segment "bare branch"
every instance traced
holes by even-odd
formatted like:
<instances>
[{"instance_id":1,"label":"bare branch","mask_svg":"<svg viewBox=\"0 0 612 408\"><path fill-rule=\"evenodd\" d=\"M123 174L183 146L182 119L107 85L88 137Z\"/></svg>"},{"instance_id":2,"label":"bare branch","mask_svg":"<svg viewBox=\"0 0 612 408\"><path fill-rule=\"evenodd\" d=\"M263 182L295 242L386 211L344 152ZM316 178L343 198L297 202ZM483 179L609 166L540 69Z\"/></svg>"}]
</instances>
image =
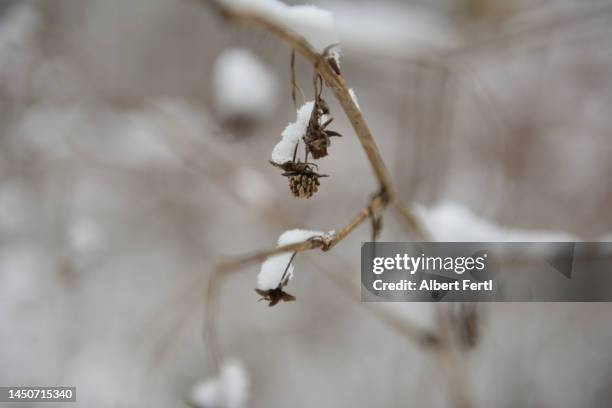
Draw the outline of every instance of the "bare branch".
<instances>
[{"instance_id":1,"label":"bare branch","mask_svg":"<svg viewBox=\"0 0 612 408\"><path fill-rule=\"evenodd\" d=\"M374 217L389 204L393 205L403 224L409 232L421 239L427 239L428 235L418 219L400 199L374 139L341 74L333 67L325 56L315 52L306 40L263 16L226 7L218 1L207 0L216 7L224 18L255 24L265 29L287 43L292 49L299 53L311 64L333 93L347 116L365 152L374 173L381 187L380 193L373 197L368 206L360 212L346 225L332 236L321 236L313 237L305 241L258 252L225 263L216 268L210 277L206 300L206 316L205 331L210 361L215 371L219 367L221 355L218 351L218 343L215 319L217 315L216 307L222 278L244 266L256 262L260 262L273 255L288 252L296 253L316 249L328 251L345 238L358 226L370 217ZM471 406L470 399L461 387L463 383L452 378L455 373L461 375L463 370L459 359L455 354L442 325L439 333L433 333L412 324L406 324L378 310L370 305L368 308L387 323L407 337L416 340L418 344L428 346L440 360L447 376L450 394L456 406L466 408Z\"/></svg>"},{"instance_id":2,"label":"bare branch","mask_svg":"<svg viewBox=\"0 0 612 408\"><path fill-rule=\"evenodd\" d=\"M218 344L215 318L217 314L218 295L222 278L250 264L262 262L271 256L289 252L297 253L317 249L328 251L349 235L354 229L365 221L371 214L375 214L382 210L386 201L386 196L382 193L373 197L368 206L361 211L347 224L332 236L317 236L301 242L285 245L270 249L260 251L232 260L222 263L214 269L209 279L206 297L206 309L205 334L207 340L209 359L215 370L219 367L220 352L218 354ZM407 333L413 334L418 331L415 329L405 329Z\"/></svg>"},{"instance_id":3,"label":"bare branch","mask_svg":"<svg viewBox=\"0 0 612 408\"><path fill-rule=\"evenodd\" d=\"M419 239L426 239L428 235L417 218L399 198L395 187L390 178L389 173L374 139L342 76L329 62L325 55L315 52L305 39L274 22L256 13L230 8L215 0L208 0L220 13L223 18L254 24L261 27L273 34L286 43L296 52L303 56L314 68L330 89L340 104L352 126L366 154L374 174L380 185L380 193L373 197L368 206L354 216L352 220L331 237L325 236L314 237L305 241L253 253L219 265L210 276L206 300L206 316L205 331L209 353L210 361L214 369L218 368L220 355L217 351L216 325L215 321L217 301L222 278L244 266L263 261L270 256L288 252L301 252L317 249L328 251L345 238L356 228L370 217L374 216L390 204L394 206L406 230ZM415 339L419 344L436 345L436 337L417 326L394 320L387 315L369 306L376 315L406 336Z\"/></svg>"},{"instance_id":4,"label":"bare branch","mask_svg":"<svg viewBox=\"0 0 612 408\"><path fill-rule=\"evenodd\" d=\"M206 311L205 334L210 363L214 371L219 367L221 355L218 349L217 333L216 310L220 287L224 278L230 276L232 272L238 272L242 266L262 261L269 256L285 251L292 251L304 242L265 251L260 251L223 264L214 269L208 280L208 294L206 298ZM353 280L339 274L328 273L322 275L330 280L338 290L342 292L358 306L364 308L397 333L416 342L417 345L430 346L437 344L436 335L426 328L405 318L399 318L371 303L362 303L359 298L350 287ZM373 198L368 206L360 212L344 227L330 239L336 244L369 217L375 217L383 210L384 196ZM197 160L190 157L194 149L179 148L175 142L175 138L168 138L168 145L181 160L185 166L199 173L210 176L208 172L197 164ZM154 105L148 106L167 120L173 125L172 133L188 133L189 130L181 126L171 115ZM208 149L203 152L210 154L204 161L208 163L216 160L214 167L222 167L221 162L230 158L223 158L222 152L215 151L212 155ZM246 205L225 183L216 183L218 187L232 199L241 204ZM280 221L279 212L276 208L272 220L280 225L290 223L290 220ZM332 270L343 271L347 269L347 265L339 265ZM199 285L193 283L189 288L198 290ZM181 294L180 299L184 298L186 294ZM313 259L315 264L320 261ZM310 241L307 246L313 245Z\"/></svg>"},{"instance_id":5,"label":"bare branch","mask_svg":"<svg viewBox=\"0 0 612 408\"><path fill-rule=\"evenodd\" d=\"M254 24L265 29L276 36L305 58L318 72L334 95L344 111L356 134L365 152L371 166L372 170L387 198L389 203L394 205L403 224L409 232L413 234L419 239L426 239L428 235L416 216L412 214L408 207L400 201L395 187L390 178L389 173L375 141L360 110L350 94L349 89L343 77L337 73L327 60L320 54L314 51L310 44L302 37L290 31L278 24L258 14L229 7L216 0L207 0L207 3L211 4L220 12L221 16L227 19Z\"/></svg>"},{"instance_id":6,"label":"bare branch","mask_svg":"<svg viewBox=\"0 0 612 408\"><path fill-rule=\"evenodd\" d=\"M372 199L367 207L354 216L352 220L338 231L331 236L316 236L301 242L285 245L270 249L258 251L220 264L216 270L229 271L255 263L259 263L271 256L289 252L302 252L317 249L328 251L349 235L353 230L370 217L371 214L375 214L382 210L385 204L385 198L381 193Z\"/></svg>"}]
</instances>

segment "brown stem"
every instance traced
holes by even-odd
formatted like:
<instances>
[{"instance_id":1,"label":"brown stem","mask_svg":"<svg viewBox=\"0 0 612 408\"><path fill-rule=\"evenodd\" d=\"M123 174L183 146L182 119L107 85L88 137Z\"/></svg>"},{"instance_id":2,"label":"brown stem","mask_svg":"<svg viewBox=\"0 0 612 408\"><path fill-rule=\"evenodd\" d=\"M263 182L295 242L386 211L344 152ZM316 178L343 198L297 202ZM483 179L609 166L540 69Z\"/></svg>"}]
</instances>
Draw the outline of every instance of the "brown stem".
<instances>
[{"instance_id":1,"label":"brown stem","mask_svg":"<svg viewBox=\"0 0 612 408\"><path fill-rule=\"evenodd\" d=\"M372 170L389 201L396 209L405 228L419 239L426 239L428 235L422 225L417 221L417 217L411 213L407 206L400 201L395 187L390 178L389 173L375 141L360 110L350 94L349 89L343 77L337 73L322 55L314 51L310 44L302 37L290 31L278 24L258 14L229 7L216 0L206 0L218 10L223 17L229 20L241 21L258 25L276 36L302 55L316 70L329 87L341 106L353 128L365 152L371 166Z\"/></svg>"},{"instance_id":2,"label":"brown stem","mask_svg":"<svg viewBox=\"0 0 612 408\"><path fill-rule=\"evenodd\" d=\"M375 214L382 210L386 202L386 196L381 193L372 198L369 204L364 209L354 216L352 220L332 236L316 236L301 242L285 245L270 249L258 251L239 258L222 263L215 268L209 278L206 299L205 335L207 339L207 343L209 358L215 371L219 368L220 353L218 351L218 343L215 318L217 314L218 296L220 290L221 278L250 264L262 262L269 257L283 253L292 252L297 253L317 249L328 251L344 239L357 227L369 218L371 214ZM406 333L417 335L417 330L406 330Z\"/></svg>"},{"instance_id":3,"label":"brown stem","mask_svg":"<svg viewBox=\"0 0 612 408\"><path fill-rule=\"evenodd\" d=\"M228 270L236 269L254 263L259 263L272 256L288 252L302 252L319 248L326 252L336 245L352 232L355 228L365 221L370 215L370 211L375 214L383 209L384 203L384 197L380 195L376 195L371 201L369 205L353 217L351 221L330 237L324 236L317 236L301 242L285 245L270 249L258 251L223 263L219 266L221 269Z\"/></svg>"},{"instance_id":4,"label":"brown stem","mask_svg":"<svg viewBox=\"0 0 612 408\"><path fill-rule=\"evenodd\" d=\"M265 260L267 257L286 252L301 252L316 249L328 251L346 237L358 226L370 217L380 211L389 204L393 205L403 224L409 232L419 239L427 239L428 235L416 217L399 198L395 187L390 178L389 173L374 139L342 76L338 73L323 56L314 51L308 42L303 38L258 14L230 8L215 0L206 1L215 6L224 18L251 23L262 27L285 42L294 50L299 53L310 63L329 87L343 109L355 132L365 152L374 173L381 187L381 193L372 198L371 202L346 225L331 237L324 236L311 238L305 241L258 252L224 263L215 269L210 277L208 286L205 329L208 340L209 357L214 370L218 368L220 355L217 351L217 343L215 323L217 300L221 278L243 266ZM419 343L435 344L435 338L412 326L408 327L391 319L390 324L407 336L418 339Z\"/></svg>"},{"instance_id":5,"label":"brown stem","mask_svg":"<svg viewBox=\"0 0 612 408\"><path fill-rule=\"evenodd\" d=\"M309 61L333 93L347 116L359 139L381 188L381 193L375 196L367 207L355 216L350 222L331 237L314 237L305 241L255 253L223 264L214 271L209 280L206 313L206 327L210 360L214 369L218 369L217 339L214 319L216 315L217 298L219 291L218 280L228 272L232 272L245 265L263 260L272 255L287 252L301 252L318 248L328 251L348 235L358 226L371 216L382 209L388 204L392 204L406 229L422 240L429 236L416 217L400 199L374 139L342 76L334 70L330 63L314 50L306 40L260 15L227 7L215 0L206 0L216 7L224 18L248 22L261 26L287 43ZM454 374L461 375L458 371L459 364L452 354L452 349L443 335L423 335L424 331L408 329L404 333L407 337L419 337L419 342L433 347L450 376ZM469 399L455 381L448 379L452 398L456 398L455 405L463 408L471 406ZM401 324L395 321L389 321L399 329L405 328Z\"/></svg>"},{"instance_id":6,"label":"brown stem","mask_svg":"<svg viewBox=\"0 0 612 408\"><path fill-rule=\"evenodd\" d=\"M352 281L346 276L336 273L325 273L324 276L332 282L336 288L342 292L359 306L364 308L375 316L392 329L405 337L415 341L417 345L428 346L435 345L435 334L429 330L412 321L394 316L372 303L362 303L350 287ZM208 281L208 290L205 329L205 336L208 342L215 343L208 350L210 363L214 371L218 368L221 356L218 352L217 326L215 309L223 277L227 277L232 271L238 271L240 266L245 265L246 258L252 258L255 254L241 258L242 262L235 261L224 264L214 270ZM168 145L187 168L210 177L208 170L198 165L198 161L190 158L194 151L195 147L186 148L177 146L175 138L167 138ZM214 168L223 167L221 163L229 160L229 158L224 158L222 152L206 149L203 153L208 156L201 156L197 154L198 158L208 163L213 163ZM172 133L189 133L188 129L182 127L174 118L155 106L155 105L148 106L170 122L167 122L172 125ZM382 194L379 199L375 197L368 206L368 217L375 218L382 208L386 198ZM345 236L359 223L363 222L363 210L334 237L337 243L340 236ZM241 205L246 205L226 184L218 182L215 184L230 197ZM274 210L274 215L272 219L280 225L287 224L289 220L280 221L278 211ZM336 271L347 270L346 265L337 262L332 270ZM197 139L196 135L191 135L190 139ZM260 256L259 260L263 261L266 257ZM320 261L313 259L314 264ZM217 180L213 176L210 180ZM270 256L268 251L265 256ZM181 299L185 296L181 295Z\"/></svg>"}]
</instances>

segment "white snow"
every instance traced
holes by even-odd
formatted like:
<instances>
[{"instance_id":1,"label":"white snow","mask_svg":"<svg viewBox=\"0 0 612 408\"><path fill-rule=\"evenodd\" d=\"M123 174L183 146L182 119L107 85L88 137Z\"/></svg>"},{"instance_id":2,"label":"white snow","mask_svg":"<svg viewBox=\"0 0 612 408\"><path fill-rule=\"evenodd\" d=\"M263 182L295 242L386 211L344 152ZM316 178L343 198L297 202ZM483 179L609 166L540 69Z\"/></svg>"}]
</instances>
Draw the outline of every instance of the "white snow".
<instances>
[{"instance_id":1,"label":"white snow","mask_svg":"<svg viewBox=\"0 0 612 408\"><path fill-rule=\"evenodd\" d=\"M558 231L531 230L503 227L495 224L474 214L470 209L458 203L452 202L444 202L429 208L419 207L417 211L428 230L436 241L457 241L476 242L480 241L493 242L569 242L578 241L577 237L566 232Z\"/></svg>"},{"instance_id":2,"label":"white snow","mask_svg":"<svg viewBox=\"0 0 612 408\"><path fill-rule=\"evenodd\" d=\"M461 35L455 28L453 21L441 13L435 12L433 7L422 7L406 2L369 2L357 3L353 1L336 1L332 6L336 20L337 31L343 45L348 48L373 53L377 55L418 55L422 53L452 49L460 45L462 41Z\"/></svg>"},{"instance_id":3,"label":"white snow","mask_svg":"<svg viewBox=\"0 0 612 408\"><path fill-rule=\"evenodd\" d=\"M349 93L353 101L358 109L361 110L357 97L353 89L354 88L349 88Z\"/></svg>"},{"instance_id":4,"label":"white snow","mask_svg":"<svg viewBox=\"0 0 612 408\"><path fill-rule=\"evenodd\" d=\"M299 5L291 6L277 0L221 0L225 5L234 9L255 14L255 15L263 17L299 35L309 42L315 51L320 52L330 45L339 43L339 38L336 32L334 18L331 12L312 5Z\"/></svg>"},{"instance_id":5,"label":"white snow","mask_svg":"<svg viewBox=\"0 0 612 408\"><path fill-rule=\"evenodd\" d=\"M292 257L293 253L288 252L269 257L263 264L257 278L257 288L261 290L271 290L277 288L280 282L285 270L287 270L287 276L290 281L293 277L294 266L293 262L287 267ZM287 231L280 235L278 242L278 246L282 246L305 241L315 236L325 236L326 234L322 232L297 229Z\"/></svg>"},{"instance_id":6,"label":"white snow","mask_svg":"<svg viewBox=\"0 0 612 408\"><path fill-rule=\"evenodd\" d=\"M281 135L281 140L274 147L272 151L271 160L276 163L281 164L290 161L292 161L295 149L300 140L305 134L315 101L308 101L297 110L297 117L296 121L289 124L284 130Z\"/></svg>"},{"instance_id":7,"label":"white snow","mask_svg":"<svg viewBox=\"0 0 612 408\"><path fill-rule=\"evenodd\" d=\"M230 360L221 367L220 374L216 377L208 379L196 385L192 392L191 399L194 405L201 408L240 408L246 406L249 389L249 382L248 375L243 365L238 360Z\"/></svg>"},{"instance_id":8,"label":"white snow","mask_svg":"<svg viewBox=\"0 0 612 408\"><path fill-rule=\"evenodd\" d=\"M246 49L240 48L233 48L225 51L218 57L215 63L213 75L213 82L216 108L220 116L225 119L237 118L260 119L268 117L273 113L277 105L279 88L277 80L268 67L263 64L253 53Z\"/></svg>"}]
</instances>

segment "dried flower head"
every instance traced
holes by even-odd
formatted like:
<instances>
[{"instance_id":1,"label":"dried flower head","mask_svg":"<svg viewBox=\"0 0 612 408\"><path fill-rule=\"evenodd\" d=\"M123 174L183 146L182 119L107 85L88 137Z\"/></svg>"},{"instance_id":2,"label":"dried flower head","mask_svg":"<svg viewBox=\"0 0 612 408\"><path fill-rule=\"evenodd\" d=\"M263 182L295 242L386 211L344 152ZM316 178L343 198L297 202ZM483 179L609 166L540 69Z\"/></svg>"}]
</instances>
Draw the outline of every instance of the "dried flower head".
<instances>
[{"instance_id":1,"label":"dried flower head","mask_svg":"<svg viewBox=\"0 0 612 408\"><path fill-rule=\"evenodd\" d=\"M321 184L318 180L318 175L314 174L297 174L299 175L289 176L289 185L290 189L294 195L299 198L309 198L318 191L318 186Z\"/></svg>"},{"instance_id":2,"label":"dried flower head","mask_svg":"<svg viewBox=\"0 0 612 408\"><path fill-rule=\"evenodd\" d=\"M259 299L269 301L269 306L271 307L276 305L280 301L293 301L297 299L292 295L283 291L284 288L292 277L293 271L293 263L296 253L293 253L284 269L277 286L272 288L256 288L255 291L263 298ZM264 272L263 266L260 275Z\"/></svg>"},{"instance_id":3,"label":"dried flower head","mask_svg":"<svg viewBox=\"0 0 612 408\"><path fill-rule=\"evenodd\" d=\"M281 164L270 162L271 164L284 170L285 171L282 175L289 178L289 187L294 196L300 198L310 198L313 194L317 192L320 185L319 178L329 176L320 174L315 171L316 166L314 163L288 162Z\"/></svg>"},{"instance_id":4,"label":"dried flower head","mask_svg":"<svg viewBox=\"0 0 612 408\"><path fill-rule=\"evenodd\" d=\"M287 302L296 300L296 297L288 293L283 291L283 289L279 287L279 288L264 291L256 288L255 291L261 296L261 300L264 300L269 302L268 306L272 307L279 303L281 300Z\"/></svg>"},{"instance_id":5,"label":"dried flower head","mask_svg":"<svg viewBox=\"0 0 612 408\"><path fill-rule=\"evenodd\" d=\"M294 260L297 253L292 253L286 252L269 256L263 263L260 271L257 277L256 293L261 296L261 300L265 300L269 302L269 306L273 306L282 301L288 302L297 299L293 296L283 290L293 278L294 270ZM331 231L327 232L294 229L285 232L279 236L278 243L279 246L288 245L309 240L316 240L324 244L330 243L334 236L335 232Z\"/></svg>"},{"instance_id":6,"label":"dried flower head","mask_svg":"<svg viewBox=\"0 0 612 408\"><path fill-rule=\"evenodd\" d=\"M322 88L322 80L318 74L315 78L315 92L316 96L314 104L305 134L303 140L306 146L307 154L310 153L315 160L329 155L327 149L331 144L330 137L341 137L342 135L336 131L328 130L327 127L333 121L333 117L328 117L330 110L326 102L321 96Z\"/></svg>"},{"instance_id":7,"label":"dried flower head","mask_svg":"<svg viewBox=\"0 0 612 408\"><path fill-rule=\"evenodd\" d=\"M322 97L323 81L320 75L315 72L314 81L315 100L306 103L297 110L297 118L295 122L289 124L282 133L282 140L273 148L271 164L284 170L283 176L288 177L290 190L295 197L302 198L310 198L317 192L320 185L319 178L327 176L319 174L314 170L317 166L309 161L309 155L314 159L318 159L328 155L328 149L331 144L330 138L342 136L337 132L326 129L334 119L329 117L330 108ZM303 161L297 158L300 140L304 142L304 154ZM292 87L295 91L294 68L294 60L292 55ZM295 103L295 92L292 94Z\"/></svg>"}]
</instances>

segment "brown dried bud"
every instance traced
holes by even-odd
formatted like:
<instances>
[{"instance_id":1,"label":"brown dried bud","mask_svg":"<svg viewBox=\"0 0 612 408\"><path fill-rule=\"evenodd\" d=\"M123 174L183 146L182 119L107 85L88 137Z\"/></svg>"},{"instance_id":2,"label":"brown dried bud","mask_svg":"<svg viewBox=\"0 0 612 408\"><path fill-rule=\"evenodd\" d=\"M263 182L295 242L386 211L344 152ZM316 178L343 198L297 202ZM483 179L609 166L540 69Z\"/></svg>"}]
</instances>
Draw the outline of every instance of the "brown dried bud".
<instances>
[{"instance_id":1,"label":"brown dried bud","mask_svg":"<svg viewBox=\"0 0 612 408\"><path fill-rule=\"evenodd\" d=\"M307 145L308 150L314 159L318 159L327 156L328 154L327 148L329 147L329 138L318 138L310 140Z\"/></svg>"},{"instance_id":2,"label":"brown dried bud","mask_svg":"<svg viewBox=\"0 0 612 408\"><path fill-rule=\"evenodd\" d=\"M306 146L308 153L310 153L314 159L318 159L328 155L328 148L331 144L330 137L341 137L342 135L336 131L328 130L327 128L332 122L334 118L325 118L329 113L329 108L324 99L319 97L316 101L306 130L306 134L303 136L303 140Z\"/></svg>"},{"instance_id":3,"label":"brown dried bud","mask_svg":"<svg viewBox=\"0 0 612 408\"><path fill-rule=\"evenodd\" d=\"M269 302L268 306L272 307L282 300L282 301L289 302L296 300L295 296L283 291L280 285L278 288L265 291L259 289L255 289L256 292L263 297L259 300L264 300Z\"/></svg>"},{"instance_id":4,"label":"brown dried bud","mask_svg":"<svg viewBox=\"0 0 612 408\"><path fill-rule=\"evenodd\" d=\"M291 191L295 197L302 198L309 198L318 191L318 187L320 183L318 179L319 176L315 174L297 174L289 177L289 186Z\"/></svg>"}]
</instances>

